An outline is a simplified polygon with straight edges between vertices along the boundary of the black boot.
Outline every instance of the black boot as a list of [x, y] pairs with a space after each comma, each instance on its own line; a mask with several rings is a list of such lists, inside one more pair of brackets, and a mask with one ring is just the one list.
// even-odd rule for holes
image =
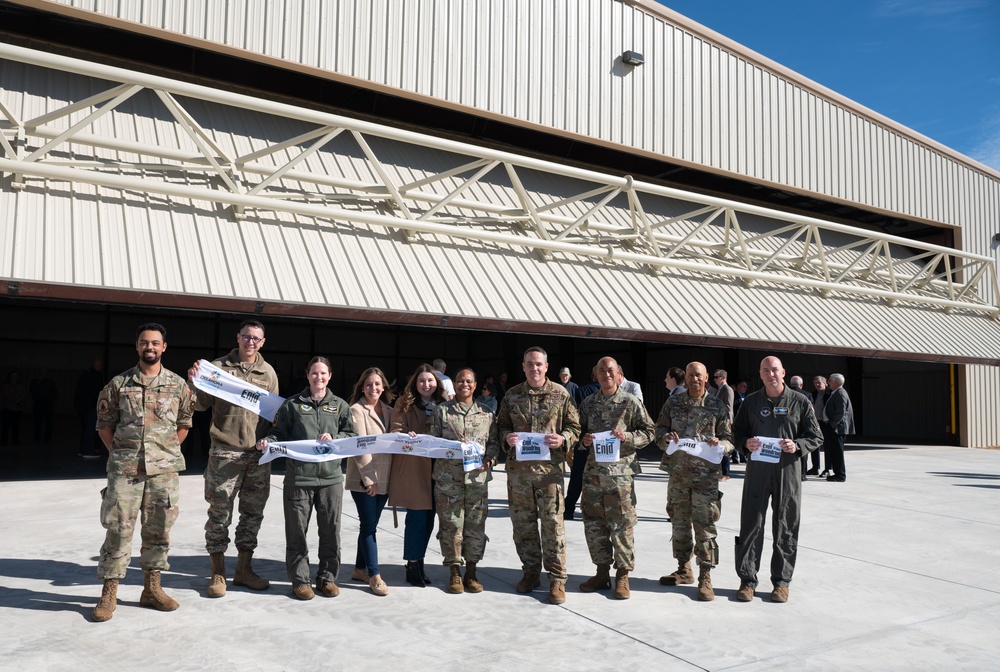
[[407, 561], [405, 567], [405, 580], [410, 584], [416, 587], [426, 587], [417, 561]]
[[432, 582], [426, 574], [424, 568], [424, 559], [416, 561], [419, 571], [419, 575], [425, 585], [430, 585]]

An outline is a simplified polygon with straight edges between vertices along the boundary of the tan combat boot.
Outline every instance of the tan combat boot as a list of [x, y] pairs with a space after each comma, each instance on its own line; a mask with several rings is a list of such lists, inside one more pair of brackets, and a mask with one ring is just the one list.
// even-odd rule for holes
[[678, 569], [672, 574], [660, 577], [659, 582], [662, 585], [682, 585], [693, 584], [695, 580], [691, 566], [690, 561], [679, 563]]
[[536, 569], [525, 569], [523, 576], [516, 586], [516, 592], [521, 593], [529, 593], [536, 588], [540, 586], [540, 571]]
[[472, 562], [468, 562], [463, 583], [466, 591], [472, 593], [478, 593], [483, 592], [484, 586], [478, 580], [476, 574], [476, 569], [477, 563]]
[[211, 565], [211, 577], [210, 584], [207, 590], [207, 596], [211, 598], [216, 598], [225, 596], [227, 589], [225, 574], [225, 562], [223, 553], [210, 553]]
[[606, 564], [597, 564], [596, 575], [581, 583], [580, 588], [581, 592], [590, 593], [598, 590], [610, 588], [610, 565]]
[[618, 599], [630, 599], [630, 589], [628, 575], [629, 575], [629, 571], [623, 568], [617, 569], [615, 582], [614, 597]]
[[450, 565], [450, 573], [449, 584], [447, 589], [449, 593], [460, 594], [464, 592], [464, 587], [459, 565]]
[[710, 575], [711, 567], [705, 566], [701, 566], [698, 581], [698, 600], [703, 601], [712, 601], [715, 597]]
[[179, 607], [179, 603], [170, 597], [162, 590], [160, 580], [161, 576], [159, 570], [145, 570], [144, 587], [140, 597], [140, 605], [153, 608], [162, 611], [171, 611], [175, 610]]
[[551, 581], [548, 599], [550, 603], [556, 605], [563, 604], [565, 601], [565, 583], [562, 581]]
[[247, 587], [253, 590], [263, 591], [269, 589], [269, 582], [255, 574], [251, 565], [253, 551], [239, 551], [238, 562], [234, 578], [234, 585]]
[[98, 603], [93, 610], [92, 615], [93, 621], [98, 622], [103, 622], [111, 619], [117, 603], [117, 591], [119, 579], [105, 579], [101, 597]]

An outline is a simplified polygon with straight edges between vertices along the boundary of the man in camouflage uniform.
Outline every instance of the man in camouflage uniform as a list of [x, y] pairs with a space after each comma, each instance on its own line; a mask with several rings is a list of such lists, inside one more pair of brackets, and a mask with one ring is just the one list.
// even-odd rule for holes
[[[488, 512], [488, 482], [493, 479], [490, 470], [496, 462], [498, 451], [495, 417], [486, 407], [474, 401], [474, 393], [477, 385], [475, 374], [470, 368], [458, 370], [453, 381], [456, 392], [454, 399], [437, 406], [431, 418], [430, 434], [452, 441], [474, 442], [486, 448], [482, 468], [466, 473], [460, 454], [457, 459], [436, 459], [433, 472], [435, 504], [440, 523], [438, 536], [441, 546], [444, 565], [450, 568], [449, 593], [482, 592], [483, 588], [476, 575], [477, 564], [482, 560], [487, 539], [485, 529]], [[460, 573], [463, 556], [467, 564], [464, 580]]]
[[[515, 589], [520, 593], [528, 593], [540, 585], [539, 576], [543, 565], [549, 574], [549, 602], [561, 605], [565, 600], [566, 562], [565, 549], [563, 481], [565, 454], [578, 438], [580, 429], [578, 412], [565, 388], [547, 379], [547, 354], [540, 347], [531, 347], [525, 353], [522, 364], [526, 382], [509, 389], [502, 400], [497, 417], [499, 443], [507, 448], [508, 501], [515, 545], [525, 573]], [[516, 459], [516, 447], [520, 432], [543, 433], [552, 458], [547, 462]], [[541, 538], [538, 525], [539, 518], [541, 522]]]
[[[238, 561], [233, 584], [256, 590], [266, 590], [270, 583], [254, 573], [251, 563], [270, 490], [271, 464], [260, 465], [256, 442], [267, 435], [271, 423], [253, 412], [202, 391], [197, 391], [196, 411], [212, 410], [211, 445], [205, 475], [205, 498], [209, 505], [205, 528], [206, 548], [211, 558], [212, 576], [207, 592], [208, 597], [223, 597], [226, 593], [225, 565], [224, 556], [230, 541], [229, 532], [236, 496], [239, 495], [239, 520], [235, 533], [235, 542], [238, 552]], [[214, 360], [213, 364], [230, 374], [274, 394], [278, 393], [278, 380], [274, 370], [259, 353], [265, 342], [264, 326], [257, 320], [247, 320], [241, 324], [237, 334], [237, 347], [227, 355]], [[196, 379], [198, 366], [196, 362], [188, 371], [189, 382]]]
[[102, 492], [101, 521], [108, 533], [99, 554], [98, 577], [104, 581], [101, 599], [93, 611], [93, 621], [108, 621], [115, 611], [118, 583], [125, 575], [131, 556], [131, 544], [137, 516], [142, 513], [140, 565], [144, 572], [144, 585], [139, 604], [163, 611], [174, 611], [179, 604], [163, 592], [160, 583], [160, 571], [168, 569], [169, 531], [178, 514], [179, 472], [186, 468], [181, 446], [192, 424], [194, 397], [183, 378], [164, 368], [160, 360], [167, 346], [166, 331], [162, 325], [149, 323], [138, 327], [136, 348], [140, 358], [137, 366], [113, 378], [99, 394], [97, 413], [97, 431], [109, 452], [107, 467], [108, 485]]
[[[715, 599], [709, 571], [718, 564], [717, 523], [721, 513], [718, 483], [721, 476], [721, 466], [677, 449], [672, 455], [664, 454], [660, 468], [670, 473], [668, 484], [667, 511], [672, 523], [672, 539], [673, 555], [678, 561], [678, 570], [659, 579], [664, 586], [695, 583], [690, 561], [692, 551], [699, 562], [698, 600], [709, 601]], [[685, 393], [670, 396], [662, 408], [656, 426], [656, 442], [665, 451], [669, 442], [689, 438], [715, 446], [721, 446], [725, 454], [731, 454], [733, 450], [731, 425], [728, 406], [707, 392], [708, 376], [706, 367], [701, 362], [692, 362], [686, 367], [685, 378], [687, 389]]]
[[734, 426], [735, 444], [753, 454], [762, 448], [760, 437], [778, 439], [781, 452], [777, 463], [748, 459], [743, 489], [739, 538], [737, 539], [736, 566], [741, 583], [736, 599], [748, 603], [754, 596], [764, 539], [764, 529], [769, 500], [772, 510], [773, 544], [770, 570], [773, 589], [770, 598], [773, 602], [786, 603], [796, 557], [801, 505], [802, 458], [822, 445], [823, 437], [813, 406], [809, 398], [784, 384], [785, 371], [780, 360], [772, 356], [761, 360], [760, 375], [765, 388], [746, 397], [737, 415]]
[[627, 600], [630, 596], [628, 576], [633, 569], [635, 556], [633, 531], [637, 521], [633, 483], [638, 467], [635, 452], [653, 441], [655, 429], [647, 411], [638, 398], [620, 388], [617, 381], [621, 370], [615, 359], [606, 357], [598, 361], [594, 371], [601, 390], [587, 397], [580, 406], [581, 437], [580, 445], [591, 451], [594, 444], [594, 433], [610, 431], [620, 442], [619, 460], [615, 462], [600, 462], [595, 455], [589, 455], [583, 476], [582, 507], [585, 535], [592, 560], [597, 566], [597, 574], [580, 585], [581, 591], [588, 592], [610, 588], [610, 566], [613, 562], [616, 568], [614, 597]]

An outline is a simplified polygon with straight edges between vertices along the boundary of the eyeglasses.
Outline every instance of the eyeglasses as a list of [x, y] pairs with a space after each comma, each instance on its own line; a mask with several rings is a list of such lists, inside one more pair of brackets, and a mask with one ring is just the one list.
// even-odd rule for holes
[[240, 338], [243, 342], [248, 343], [257, 344], [261, 343], [264, 339], [263, 337], [259, 337], [243, 334], [239, 334]]

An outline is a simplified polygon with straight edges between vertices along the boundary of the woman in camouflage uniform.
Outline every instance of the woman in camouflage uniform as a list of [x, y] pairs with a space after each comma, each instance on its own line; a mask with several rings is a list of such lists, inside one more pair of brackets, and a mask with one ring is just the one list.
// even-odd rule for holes
[[[472, 400], [477, 385], [475, 372], [466, 367], [458, 371], [454, 379], [456, 394], [454, 399], [439, 406], [431, 417], [430, 434], [449, 440], [473, 442], [485, 447], [486, 451], [481, 469], [465, 472], [462, 459], [437, 459], [434, 465], [434, 493], [440, 528], [439, 537], [444, 558], [443, 563], [451, 569], [448, 589], [450, 593], [481, 592], [484, 586], [476, 578], [476, 567], [483, 556], [486, 541], [485, 526], [488, 510], [488, 482], [491, 478], [490, 468], [495, 464], [498, 451], [495, 416], [487, 407]], [[463, 556], [467, 565], [464, 581], [460, 572]]]

